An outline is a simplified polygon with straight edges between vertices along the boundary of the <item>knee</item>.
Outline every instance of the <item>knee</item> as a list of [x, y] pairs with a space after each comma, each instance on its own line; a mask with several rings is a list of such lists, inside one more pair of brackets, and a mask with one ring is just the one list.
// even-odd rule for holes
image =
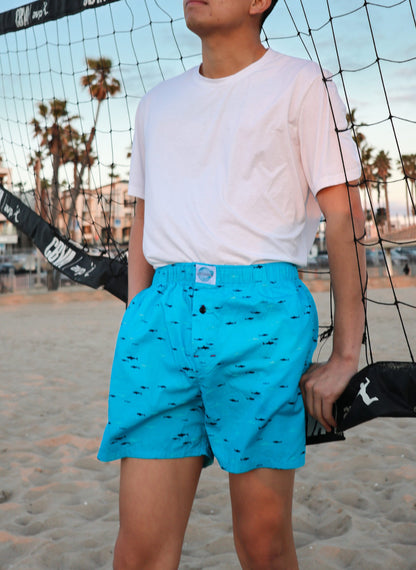
[[143, 554], [140, 550], [137, 545], [126, 539], [120, 531], [117, 539], [114, 552], [113, 570], [135, 570], [141, 567], [143, 560]]
[[287, 523], [280, 521], [272, 521], [252, 522], [248, 524], [240, 525], [235, 525], [234, 532], [234, 538], [237, 552], [243, 568], [253, 570], [294, 570], [298, 568], [291, 524], [289, 519]]
[[121, 532], [119, 532], [114, 552], [113, 570], [154, 570], [162, 568], [168, 570], [176, 570], [179, 564], [180, 554], [180, 549], [167, 545], [167, 541], [163, 544], [157, 544], [137, 540], [125, 535]]

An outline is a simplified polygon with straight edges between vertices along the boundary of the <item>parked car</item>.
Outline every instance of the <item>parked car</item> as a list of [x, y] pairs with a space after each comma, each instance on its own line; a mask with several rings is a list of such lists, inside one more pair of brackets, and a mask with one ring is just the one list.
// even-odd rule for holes
[[399, 248], [395, 248], [391, 249], [391, 256], [393, 264], [398, 265], [403, 265], [409, 261], [409, 259], [407, 255], [405, 255], [399, 251]]
[[394, 249], [394, 250], [401, 255], [405, 256], [407, 261], [416, 261], [416, 247], [410, 246], [401, 246]]
[[380, 264], [382, 260], [379, 255], [382, 251], [377, 251], [366, 248], [366, 258], [367, 266], [376, 266]]
[[21, 254], [16, 254], [12, 256], [11, 261], [13, 263], [16, 273], [21, 273], [32, 272], [36, 271], [36, 260], [34, 254], [20, 253]]
[[318, 266], [321, 267], [328, 267], [329, 263], [328, 254], [326, 251], [321, 251], [323, 252], [319, 252], [316, 258]]
[[13, 263], [9, 262], [4, 262], [0, 263], [0, 274], [6, 274], [13, 273], [15, 270]]

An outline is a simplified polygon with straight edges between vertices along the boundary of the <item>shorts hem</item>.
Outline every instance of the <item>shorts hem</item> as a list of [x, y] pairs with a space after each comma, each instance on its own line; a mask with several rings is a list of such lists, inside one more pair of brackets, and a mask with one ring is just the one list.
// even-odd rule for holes
[[207, 467], [213, 463], [213, 455], [207, 454], [206, 450], [196, 450], [186, 453], [176, 453], [171, 452], [164, 454], [156, 454], [154, 451], [150, 452], [145, 452], [142, 450], [134, 450], [129, 449], [128, 451], [121, 450], [112, 452], [99, 452], [97, 455], [97, 459], [102, 462], [109, 462], [119, 460], [125, 458], [150, 459], [178, 459], [190, 457], [203, 457], [204, 459], [203, 467]]
[[225, 471], [232, 474], [240, 474], [259, 469], [289, 470], [296, 469], [305, 466], [305, 458], [299, 460], [293, 461], [279, 461], [271, 462], [271, 461], [263, 463], [245, 462], [242, 464], [237, 465], [235, 464], [226, 464], [225, 462], [221, 462], [218, 458], [216, 458], [221, 468]]

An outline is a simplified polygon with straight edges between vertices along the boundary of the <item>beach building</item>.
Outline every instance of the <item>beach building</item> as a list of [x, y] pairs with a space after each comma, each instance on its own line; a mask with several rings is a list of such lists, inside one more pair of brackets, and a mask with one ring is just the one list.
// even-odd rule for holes
[[114, 241], [123, 246], [127, 246], [134, 214], [134, 199], [128, 196], [128, 182], [117, 177], [108, 184], [94, 189], [86, 189], [76, 198], [76, 214], [72, 220], [67, 219], [72, 199], [69, 189], [63, 190], [61, 199], [63, 212], [60, 217], [58, 224], [60, 231], [67, 236], [69, 232], [73, 240], [79, 243], [86, 243], [91, 246], [105, 244], [110, 244]]
[[[16, 228], [4, 215], [0, 213], [0, 256], [4, 255], [13, 249], [12, 248], [18, 244], [18, 233]], [[12, 186], [12, 174], [11, 169], [3, 167], [0, 163], [0, 185], [8, 189]]]

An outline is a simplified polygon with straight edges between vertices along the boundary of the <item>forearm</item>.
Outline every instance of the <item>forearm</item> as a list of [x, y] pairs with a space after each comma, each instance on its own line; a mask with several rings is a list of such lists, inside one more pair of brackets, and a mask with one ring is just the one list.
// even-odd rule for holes
[[364, 247], [354, 241], [354, 236], [361, 237], [364, 232], [364, 221], [360, 212], [342, 212], [333, 214], [327, 222], [326, 235], [331, 277], [335, 303], [334, 330], [333, 349], [331, 359], [339, 359], [350, 362], [352, 367], [358, 367], [361, 346], [365, 323], [365, 313], [363, 301], [363, 294], [366, 276], [366, 264]]
[[327, 222], [326, 238], [335, 303], [334, 336], [332, 355], [326, 364], [314, 365], [301, 378], [301, 387], [306, 406], [310, 414], [314, 417], [328, 430], [336, 425], [333, 415], [333, 404], [341, 394], [358, 368], [362, 339], [365, 323], [365, 314], [363, 298], [366, 277], [365, 256], [364, 247], [355, 242], [355, 238], [361, 238], [364, 233], [364, 215], [361, 207], [358, 189], [354, 188], [349, 191], [345, 185], [339, 185], [321, 191], [318, 195], [318, 200]]
[[146, 260], [143, 254], [143, 239], [144, 217], [144, 200], [138, 200], [136, 206], [136, 211], [134, 220], [132, 225], [129, 244], [128, 269], [128, 302], [129, 304], [137, 293], [146, 288], [151, 284], [154, 272], [153, 268]]

